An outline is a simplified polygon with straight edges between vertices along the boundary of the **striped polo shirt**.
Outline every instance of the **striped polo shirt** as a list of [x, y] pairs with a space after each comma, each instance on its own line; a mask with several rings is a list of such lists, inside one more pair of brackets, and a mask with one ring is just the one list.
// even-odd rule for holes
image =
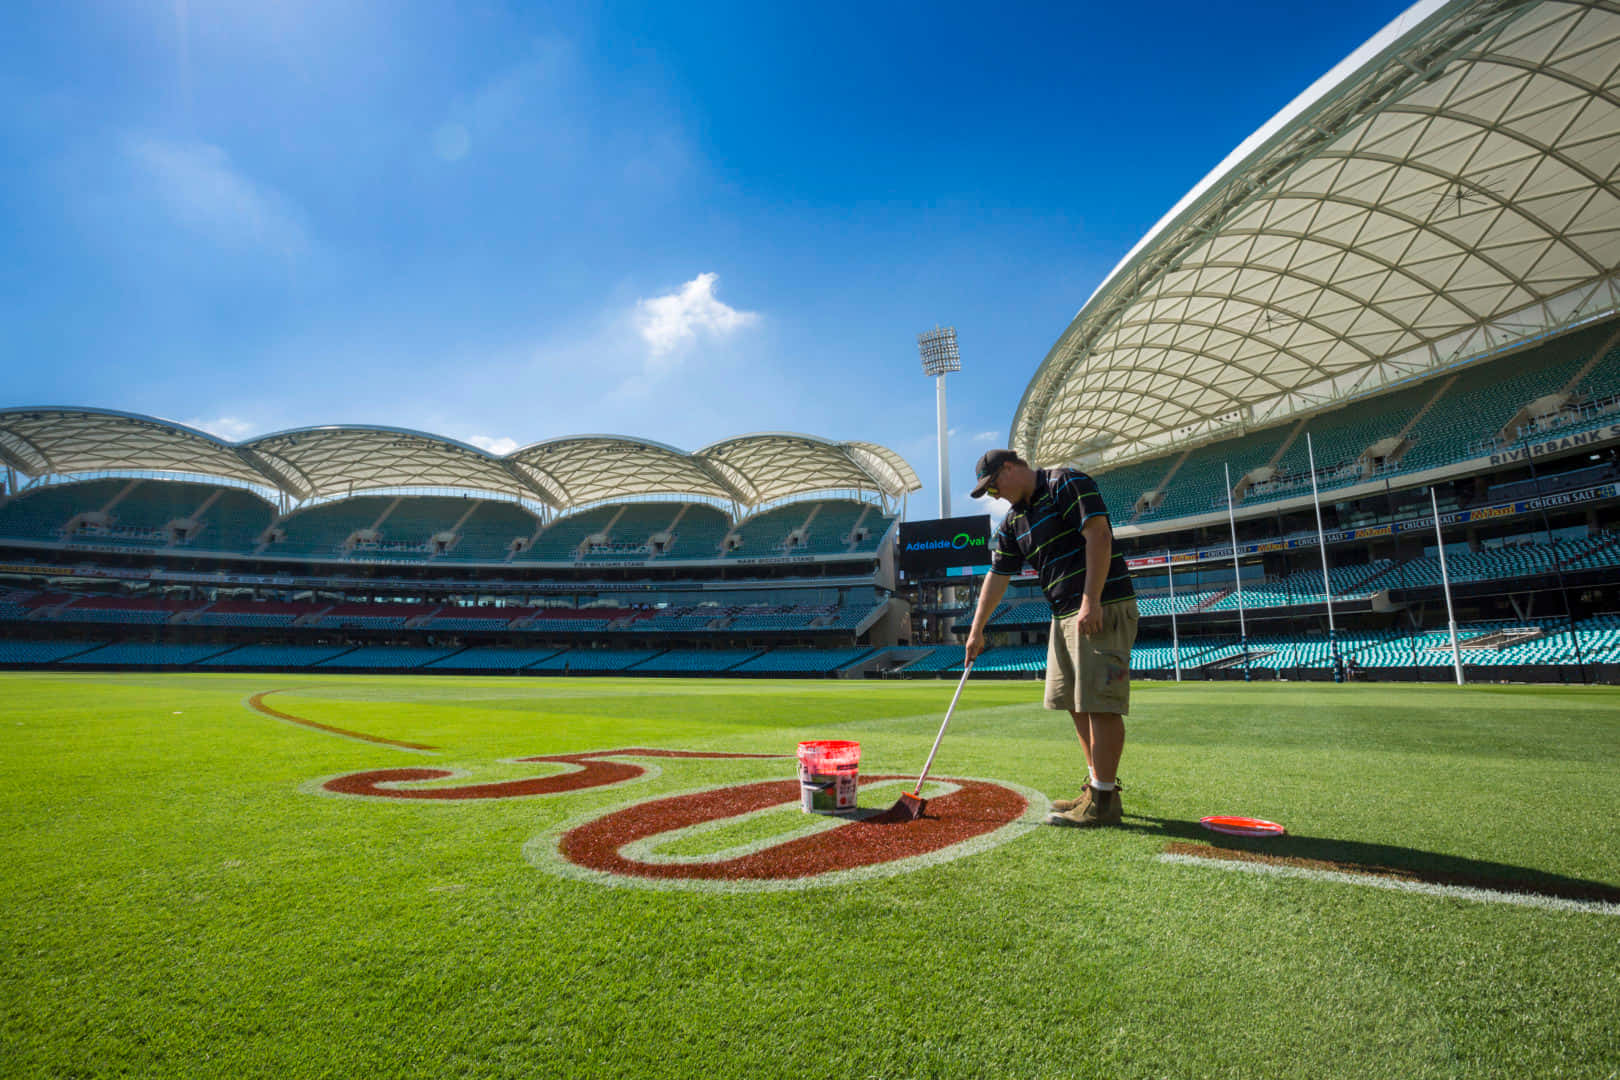
[[[1092, 517], [1109, 515], [1093, 477], [1072, 469], [1036, 470], [1035, 490], [1027, 501], [1013, 506], [997, 531], [991, 569], [995, 573], [1010, 576], [1019, 573], [1027, 562], [1035, 568], [1042, 589], [1056, 618], [1065, 617], [1079, 610], [1085, 591], [1086, 565], [1086, 542], [1080, 528]], [[1101, 592], [1101, 602], [1109, 605], [1135, 596], [1132, 578], [1121, 551], [1115, 545], [1108, 564], [1108, 578]]]

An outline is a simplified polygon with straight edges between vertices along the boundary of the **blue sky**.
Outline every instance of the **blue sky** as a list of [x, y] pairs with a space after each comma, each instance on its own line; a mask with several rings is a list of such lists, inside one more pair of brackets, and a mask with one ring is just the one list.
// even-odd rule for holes
[[954, 512], [967, 512], [972, 460], [1004, 438], [1027, 380], [1083, 301], [1146, 230], [1247, 135], [1403, 9], [1398, 3], [1084, 5], [450, 4], [171, 2], [30, 5], [13, 12], [0, 52], [0, 213], [9, 257], [0, 264], [0, 312], [7, 328], [0, 405], [92, 405], [167, 416], [235, 438], [315, 423], [372, 423], [418, 428], [502, 450], [546, 438], [594, 432], [632, 434], [689, 449], [749, 431], [785, 430], [885, 444], [905, 455], [924, 481], [909, 516], [937, 512], [933, 385], [920, 372], [914, 338], [935, 324], [957, 326], [965, 369], [949, 383]]

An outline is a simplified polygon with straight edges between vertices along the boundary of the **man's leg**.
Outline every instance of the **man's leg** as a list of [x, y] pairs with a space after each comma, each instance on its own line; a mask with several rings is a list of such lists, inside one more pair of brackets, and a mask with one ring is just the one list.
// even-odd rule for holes
[[1071, 710], [1071, 714], [1077, 735], [1083, 750], [1088, 770], [1088, 778], [1098, 778], [1093, 753], [1093, 736], [1090, 714]]
[[1089, 740], [1081, 739], [1086, 744], [1088, 765], [1095, 780], [1105, 783], [1115, 783], [1125, 741], [1125, 726], [1123, 716], [1117, 713], [1092, 712], [1088, 714], [1078, 714], [1089, 718]]

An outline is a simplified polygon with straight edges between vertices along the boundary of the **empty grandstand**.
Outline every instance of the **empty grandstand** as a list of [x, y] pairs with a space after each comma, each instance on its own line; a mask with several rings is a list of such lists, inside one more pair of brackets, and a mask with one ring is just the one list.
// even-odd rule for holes
[[[1159, 678], [1620, 678], [1620, 182], [1612, 164], [1620, 159], [1620, 29], [1598, 0], [1507, 3], [1421, 3], [1292, 102], [1182, 199], [1086, 300], [1035, 370], [1013, 417], [1007, 442], [1038, 467], [1079, 466], [1096, 476], [1137, 582], [1143, 629], [1132, 666]], [[502, 456], [424, 432], [364, 426], [306, 427], [236, 443], [138, 414], [69, 407], [1, 410], [0, 662], [13, 665], [455, 671], [549, 674], [951, 677], [977, 579], [898, 572], [893, 539], [916, 474], [884, 446], [781, 433], [738, 436], [689, 452], [639, 438], [595, 434], [543, 440]], [[1050, 613], [1031, 581], [1018, 580], [992, 620], [986, 677], [1038, 677]]]

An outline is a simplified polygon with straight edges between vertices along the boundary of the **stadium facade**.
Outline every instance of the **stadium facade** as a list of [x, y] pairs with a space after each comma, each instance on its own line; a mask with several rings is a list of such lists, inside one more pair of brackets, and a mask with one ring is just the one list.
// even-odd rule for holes
[[[1279, 113], [1179, 202], [1095, 290], [1037, 368], [1013, 419], [1008, 442], [1037, 465], [1074, 464], [1097, 475], [1140, 583], [1145, 619], [1133, 666], [1144, 673], [1213, 678], [1472, 677], [1620, 681], [1620, 5], [1592, 0], [1425, 2], [1413, 7]], [[585, 436], [547, 440], [503, 456], [427, 433], [372, 427], [312, 427], [235, 443], [155, 418], [93, 409], [18, 408], [1, 411], [0, 664], [264, 669], [784, 674], [930, 674], [961, 667], [953, 624], [972, 604], [970, 578], [905, 579], [895, 568], [894, 533], [917, 475], [883, 446], [789, 434], [743, 435], [691, 453], [633, 437]], [[1029, 583], [1016, 583], [990, 625], [998, 647], [978, 667], [1015, 676], [1043, 669], [1046, 609]]]

